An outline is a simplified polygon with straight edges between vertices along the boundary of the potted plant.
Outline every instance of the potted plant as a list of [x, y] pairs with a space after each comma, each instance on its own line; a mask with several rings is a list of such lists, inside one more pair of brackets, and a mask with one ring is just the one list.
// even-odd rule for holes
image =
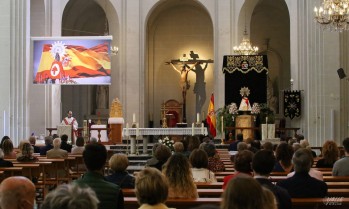
[[274, 124], [275, 122], [275, 115], [274, 111], [269, 108], [266, 103], [262, 103], [264, 104], [260, 104], [260, 112], [259, 117], [261, 125], [262, 124], [267, 122], [269, 124]]
[[[217, 119], [216, 120], [216, 125], [217, 125], [216, 129], [218, 129], [218, 133], [222, 134], [222, 126], [224, 131], [225, 132], [225, 127], [233, 127], [235, 124], [235, 119], [238, 114], [238, 110], [236, 105], [235, 103], [231, 103], [231, 104], [218, 109], [216, 112]], [[223, 125], [222, 122], [222, 116], [223, 118]], [[227, 133], [223, 133], [225, 134]]]

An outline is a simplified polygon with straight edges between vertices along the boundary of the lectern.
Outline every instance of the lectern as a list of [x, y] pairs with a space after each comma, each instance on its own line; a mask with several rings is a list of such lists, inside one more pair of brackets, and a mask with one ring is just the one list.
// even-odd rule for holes
[[68, 136], [68, 142], [74, 142], [73, 139], [74, 141], [74, 136], [72, 130], [72, 126], [70, 125], [58, 125], [57, 128], [57, 133], [59, 137], [60, 137], [64, 134]]
[[122, 127], [124, 123], [124, 119], [122, 115], [122, 107], [121, 103], [118, 98], [117, 98], [113, 100], [113, 101], [110, 108], [110, 118], [108, 119], [108, 123], [110, 126], [111, 131], [110, 132], [109, 143], [114, 144], [121, 144], [122, 142]]
[[[244, 139], [250, 138], [254, 138], [254, 119], [252, 115], [240, 115], [236, 117], [236, 136], [238, 133], [242, 133]], [[239, 129], [240, 128], [242, 129]]]

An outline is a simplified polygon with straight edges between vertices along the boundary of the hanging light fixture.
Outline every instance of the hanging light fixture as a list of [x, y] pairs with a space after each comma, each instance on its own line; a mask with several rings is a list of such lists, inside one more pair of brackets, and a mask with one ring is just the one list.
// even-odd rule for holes
[[239, 46], [235, 46], [233, 47], [234, 53], [238, 54], [239, 55], [256, 55], [258, 51], [258, 47], [252, 45], [249, 39], [247, 31], [246, 22], [246, 9], [245, 12], [245, 28], [242, 41]]
[[[104, 36], [108, 36], [110, 35], [109, 32], [109, 27], [108, 20], [106, 15], [107, 9], [106, 1], [104, 1], [105, 18], [104, 29]], [[110, 46], [111, 55], [116, 55], [118, 53], [119, 49], [117, 46]]]
[[236, 54], [243, 55], [256, 55], [258, 51], [258, 47], [254, 46], [252, 46], [247, 34], [246, 25], [245, 27], [244, 36], [242, 40], [242, 41], [239, 46], [234, 46], [233, 49]]
[[348, 25], [349, 23], [349, 0], [323, 0], [322, 5], [319, 9], [316, 7], [314, 8], [315, 16], [315, 20], [325, 29], [329, 29], [332, 31], [337, 31], [341, 32], [349, 29]]

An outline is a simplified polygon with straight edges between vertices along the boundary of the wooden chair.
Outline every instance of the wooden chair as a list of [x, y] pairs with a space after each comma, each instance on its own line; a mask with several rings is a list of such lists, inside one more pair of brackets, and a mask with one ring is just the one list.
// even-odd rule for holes
[[70, 157], [74, 157], [75, 159], [71, 164], [69, 168], [69, 175], [70, 175], [72, 179], [77, 179], [81, 177], [86, 171], [86, 167], [85, 167], [82, 155], [69, 155]]
[[168, 127], [176, 127], [177, 123], [182, 122], [182, 104], [176, 100], [172, 99], [170, 99], [163, 103], [161, 107], [161, 114], [162, 118], [166, 117]]

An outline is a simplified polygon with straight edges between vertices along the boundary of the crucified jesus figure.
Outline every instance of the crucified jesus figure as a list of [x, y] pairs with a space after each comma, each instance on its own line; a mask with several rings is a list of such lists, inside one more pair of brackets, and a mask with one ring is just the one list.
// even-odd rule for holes
[[190, 68], [187, 64], [183, 64], [183, 67], [182, 65], [181, 69], [176, 68], [176, 67], [171, 61], [170, 63], [174, 70], [176, 70], [180, 75], [180, 85], [182, 92], [183, 101], [185, 101], [186, 95], [187, 90], [190, 88], [190, 81], [188, 81], [188, 74], [192, 69], [193, 71], [194, 67], [200, 62], [197, 62], [193, 65]]

